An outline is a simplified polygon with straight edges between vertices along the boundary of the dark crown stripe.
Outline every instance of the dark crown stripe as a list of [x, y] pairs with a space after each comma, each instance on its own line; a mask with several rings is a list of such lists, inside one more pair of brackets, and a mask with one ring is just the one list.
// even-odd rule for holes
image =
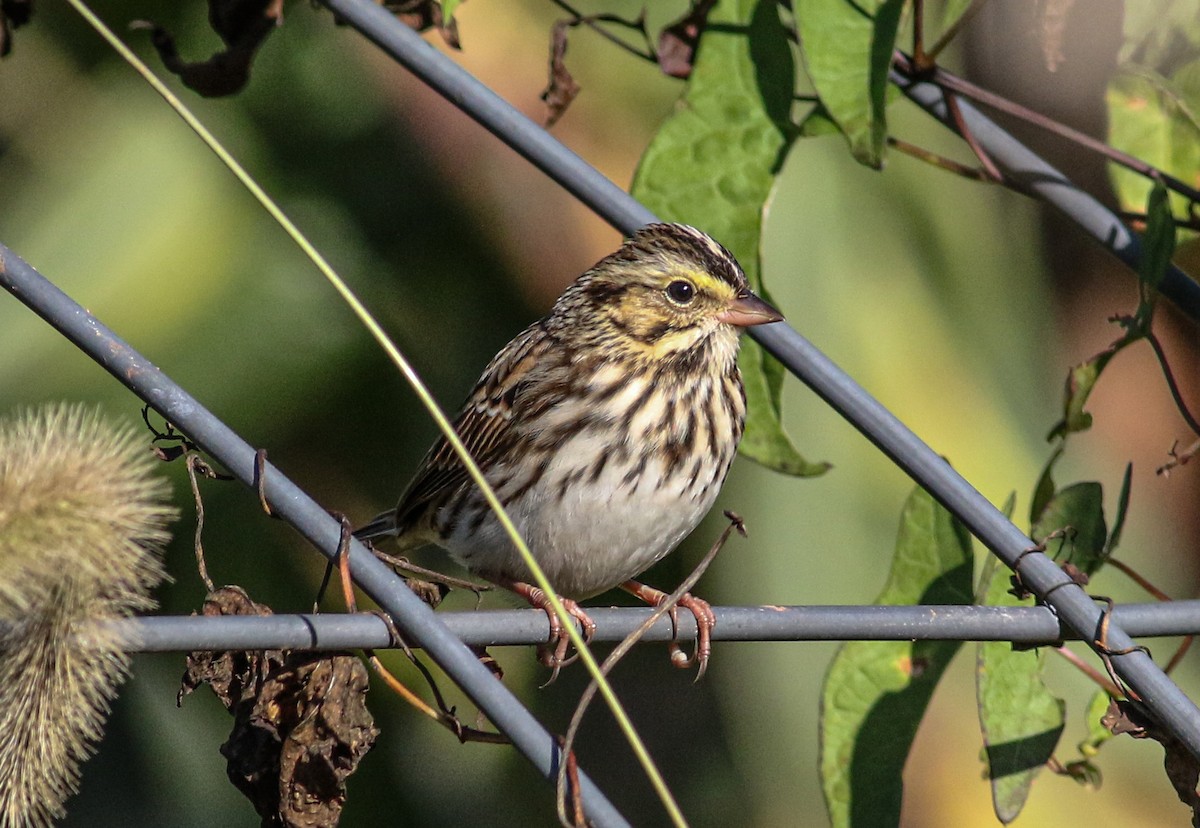
[[709, 236], [689, 226], [680, 224], [652, 224], [638, 230], [622, 250], [630, 255], [621, 257], [627, 260], [639, 258], [639, 250], [652, 253], [658, 253], [669, 257], [695, 261], [697, 269], [709, 273], [739, 289], [747, 287], [747, 281], [739, 264], [728, 250]]

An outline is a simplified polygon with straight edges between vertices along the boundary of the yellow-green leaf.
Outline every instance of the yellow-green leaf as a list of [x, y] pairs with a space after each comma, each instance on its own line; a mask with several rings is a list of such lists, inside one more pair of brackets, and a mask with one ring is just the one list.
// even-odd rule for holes
[[[641, 160], [632, 187], [633, 194], [662, 219], [689, 223], [712, 234], [738, 258], [756, 291], [762, 292], [759, 251], [763, 211], [782, 161], [796, 134], [789, 120], [795, 69], [786, 34], [772, 0], [732, 0], [718, 4], [711, 13], [685, 93], [676, 111], [658, 131]], [[811, 476], [823, 472], [829, 465], [809, 462], [798, 452], [781, 425], [779, 396], [783, 373], [777, 362], [752, 341], [744, 341], [740, 361], [747, 392], [749, 410], [741, 453], [783, 473]]]
[[[841, 646], [828, 672], [821, 699], [821, 774], [826, 803], [833, 827], [898, 825], [903, 789], [902, 770], [921, 719], [938, 682], [961, 642], [878, 642], [854, 641]], [[972, 602], [972, 543], [966, 529], [922, 489], [915, 490], [904, 506], [889, 581], [875, 603], [883, 605], [932, 604], [964, 604]]]
[[846, 136], [853, 154], [861, 163], [877, 168], [882, 166], [887, 133], [885, 108], [889, 71], [899, 23], [904, 5], [903, 0], [796, 0], [794, 7], [806, 68], [822, 104]]
[[[1046, 650], [1017, 650], [1009, 642], [985, 642], [977, 646], [977, 698], [987, 772], [992, 791], [993, 806], [998, 819], [1005, 825], [1015, 819], [1027, 799], [1032, 783], [1055, 749], [1064, 726], [1065, 703], [1052, 694], [1042, 680]], [[1009, 593], [1009, 571], [990, 558], [983, 585], [987, 604], [994, 606], [1030, 606], [1033, 599], [1019, 600]]]

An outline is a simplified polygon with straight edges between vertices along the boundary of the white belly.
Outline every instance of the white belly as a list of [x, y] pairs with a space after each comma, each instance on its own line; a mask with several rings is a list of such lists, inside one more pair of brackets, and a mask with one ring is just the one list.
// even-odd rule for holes
[[[593, 483], [578, 458], [598, 456], [589, 442], [596, 438], [585, 433], [569, 439], [554, 457], [542, 480], [509, 508], [509, 513], [555, 589], [567, 597], [581, 599], [603, 592], [637, 575], [674, 549], [710, 509], [728, 468], [728, 459], [715, 470], [709, 462], [698, 480], [690, 474], [694, 460], [664, 482], [662, 461], [649, 461], [633, 481], [628, 478], [635, 462], [610, 460]], [[454, 533], [447, 541], [447, 549], [460, 563], [485, 576], [499, 576], [529, 582], [532, 577], [497, 521], [490, 517], [472, 539]]]
[[[658, 386], [648, 374], [629, 378], [619, 367], [607, 366], [594, 373], [591, 387], [604, 401], [592, 412], [566, 404], [544, 413], [529, 441], [548, 459], [544, 472], [536, 477], [515, 457], [513, 466], [501, 465], [488, 471], [515, 524], [556, 590], [568, 598], [588, 598], [633, 578], [675, 548], [711, 508], [734, 456], [744, 414], [737, 377], [703, 376], [686, 388]], [[443, 543], [455, 559], [481, 576], [529, 582], [532, 577], [499, 523], [490, 514], [478, 528], [460, 520]], [[564, 434], [559, 444], [538, 443], [538, 435]], [[680, 395], [683, 404], [667, 406], [670, 395]], [[475, 489], [467, 496], [476, 502], [483, 500]], [[613, 445], [614, 430], [624, 438]], [[581, 421], [579, 429], [561, 428]], [[737, 340], [730, 341], [730, 361]]]

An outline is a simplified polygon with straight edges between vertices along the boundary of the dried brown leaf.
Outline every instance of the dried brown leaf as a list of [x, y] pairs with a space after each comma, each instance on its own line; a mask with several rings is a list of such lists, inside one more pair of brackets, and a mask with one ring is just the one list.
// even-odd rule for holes
[[209, 24], [226, 45], [226, 49], [211, 56], [207, 61], [187, 62], [179, 55], [172, 35], [164, 28], [150, 21], [134, 21], [132, 28], [150, 30], [152, 43], [167, 69], [180, 77], [186, 86], [204, 97], [221, 97], [238, 93], [249, 80], [251, 66], [257, 51], [267, 37], [282, 21], [282, 0], [209, 0]]
[[1192, 825], [1200, 825], [1200, 793], [1196, 790], [1200, 781], [1200, 764], [1182, 742], [1151, 718], [1141, 705], [1132, 701], [1115, 699], [1110, 702], [1108, 710], [1101, 720], [1102, 724], [1114, 734], [1126, 733], [1137, 739], [1151, 739], [1160, 743], [1164, 750], [1164, 770], [1180, 801], [1192, 809]]
[[[358, 658], [348, 654], [321, 655], [312, 653], [270, 650], [253, 652], [197, 653], [190, 654], [180, 697], [207, 682], [235, 718], [231, 735], [221, 748], [230, 780], [249, 798], [266, 825], [318, 828], [337, 825], [346, 797], [345, 781], [374, 743], [378, 730], [364, 702], [369, 683], [367, 670]], [[207, 597], [203, 611], [204, 615], [270, 615], [270, 609], [254, 602], [239, 587], [225, 587]]]
[[[188, 655], [177, 703], [203, 684], [209, 684], [227, 710], [232, 711], [236, 705], [245, 701], [247, 692], [252, 694], [256, 675], [270, 671], [270, 665], [282, 662], [281, 650], [264, 651], [197, 651]], [[241, 587], [227, 586], [210, 593], [206, 598], [200, 614], [207, 617], [230, 615], [273, 615], [269, 607], [255, 603]]]
[[659, 66], [662, 72], [669, 76], [686, 80], [691, 73], [699, 40], [706, 26], [708, 14], [715, 5], [716, 0], [700, 0], [681, 18], [663, 29], [659, 36], [656, 52]]
[[462, 49], [456, 20], [452, 19], [446, 24], [441, 4], [435, 0], [393, 0], [382, 4], [386, 9], [394, 14], [401, 22], [419, 33], [435, 27], [446, 43], [453, 48]]
[[574, 21], [564, 20], [556, 23], [552, 28], [551, 37], [549, 71], [549, 84], [540, 97], [547, 107], [547, 114], [543, 125], [548, 128], [560, 119], [581, 89], [565, 66], [565, 56], [568, 45], [567, 31], [574, 25]]

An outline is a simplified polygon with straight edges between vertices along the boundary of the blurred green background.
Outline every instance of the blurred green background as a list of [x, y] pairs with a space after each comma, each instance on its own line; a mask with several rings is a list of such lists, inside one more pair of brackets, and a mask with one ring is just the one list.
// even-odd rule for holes
[[[42, 2], [0, 68], [0, 238], [122, 335], [322, 502], [360, 522], [393, 503], [435, 433], [412, 394], [313, 268], [169, 109], [66, 8]], [[1045, 455], [1066, 369], [1116, 338], [1104, 317], [1134, 307], [1134, 281], [1079, 235], [1017, 194], [956, 178], [895, 154], [881, 175], [853, 164], [840, 137], [801, 140], [790, 155], [766, 224], [765, 280], [789, 319], [950, 460], [996, 504], [1016, 490], [1020, 518]], [[297, 3], [258, 55], [249, 89], [232, 100], [186, 100], [304, 229], [378, 315], [447, 408], [456, 407], [492, 353], [547, 307], [573, 277], [617, 244], [618, 234], [325, 12]], [[615, 683], [694, 826], [824, 824], [817, 770], [818, 692], [833, 644], [719, 644], [704, 682], [670, 668], [662, 647], [639, 648], [615, 673]], [[718, 504], [746, 516], [752, 538], [730, 542], [698, 590], [714, 604], [870, 603], [884, 583], [907, 478], [793, 379], [786, 385], [786, 420], [803, 451], [836, 467], [820, 480], [788, 480], [740, 460]], [[139, 655], [65, 825], [254, 826], [259, 819], [227, 782], [219, 748], [230, 720], [205, 690], [175, 706], [182, 655]], [[1154, 475], [1173, 439], [1186, 437], [1146, 348], [1117, 359], [1092, 398], [1097, 427], [1072, 443], [1057, 479], [1103, 481], [1110, 519], [1124, 462], [1135, 462], [1132, 508], [1121, 556], [1180, 599], [1196, 593], [1196, 474], [1189, 466], [1167, 480]], [[554, 825], [551, 791], [511, 749], [460, 744], [377, 687], [369, 700], [383, 734], [351, 783], [344, 825]], [[1050, 75], [1030, 29], [1036, 3], [995, 4], [976, 20], [953, 66], [1010, 95], [1092, 132], [1102, 128], [1102, 92], [1120, 36], [1119, 2], [1079, 3], [1069, 16], [1065, 63]], [[568, 63], [584, 90], [554, 133], [624, 187], [656, 126], [669, 112], [682, 86], [582, 29], [573, 33]], [[905, 773], [906, 826], [994, 825], [975, 723], [972, 648], [966, 647], [938, 690]], [[238, 583], [279, 612], [307, 609], [323, 563], [288, 527], [263, 516], [252, 493], [232, 483], [205, 483], [208, 566], [218, 583]], [[0, 298], [0, 412], [59, 398], [97, 403], [112, 416], [138, 422], [141, 403], [12, 298]], [[1043, 775], [1020, 824], [1180, 824], [1187, 818], [1163, 776], [1159, 746], [1117, 738], [1103, 750], [1101, 791]], [[532, 117], [541, 119], [549, 27], [560, 14], [549, 2], [475, 3], [460, 8], [461, 62]], [[596, 706], [579, 744], [580, 762], [637, 825], [666, 821], [606, 713]], [[576, 667], [548, 688], [528, 649], [500, 650], [507, 682], [553, 730], [563, 730], [584, 682]], [[203, 59], [219, 47], [200, 4], [107, 3], [97, 10], [115, 29], [146, 16], [172, 29], [186, 58]], [[192, 612], [204, 597], [190, 552], [195, 517], [181, 466], [165, 466], [184, 514], [167, 562], [175, 580], [158, 594], [165, 612]], [[1197, 399], [1195, 329], [1165, 313], [1159, 327], [1189, 399]], [[902, 101], [891, 108], [895, 135], [966, 160], [955, 140]], [[1051, 678], [1070, 706], [1060, 757], [1070, 760], [1090, 687], [1060, 663]], [[646, 580], [669, 589], [694, 564], [720, 527], [712, 520]], [[1106, 187], [1098, 160], [1025, 136], [1099, 192]], [[1145, 600], [1130, 583], [1106, 571], [1094, 589], [1122, 600]], [[653, 7], [652, 31], [681, 13], [684, 2]], [[133, 31], [126, 39], [157, 68], [147, 37]], [[1177, 676], [1185, 689], [1197, 687], [1194, 657]], [[602, 8], [636, 15], [637, 4], [613, 0]]]

